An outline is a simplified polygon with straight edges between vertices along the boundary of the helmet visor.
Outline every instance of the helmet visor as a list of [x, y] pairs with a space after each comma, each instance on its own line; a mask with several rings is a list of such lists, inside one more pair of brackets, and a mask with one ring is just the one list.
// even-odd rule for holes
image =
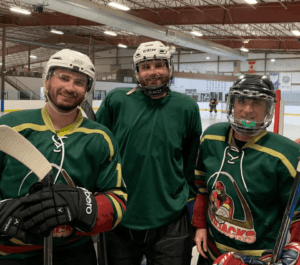
[[233, 129], [242, 135], [249, 136], [255, 136], [270, 125], [272, 121], [274, 111], [275, 103], [274, 99], [266, 96], [262, 94], [258, 95], [246, 95], [242, 93], [235, 91], [234, 93], [230, 92], [227, 99], [227, 111], [226, 109], [228, 119]]

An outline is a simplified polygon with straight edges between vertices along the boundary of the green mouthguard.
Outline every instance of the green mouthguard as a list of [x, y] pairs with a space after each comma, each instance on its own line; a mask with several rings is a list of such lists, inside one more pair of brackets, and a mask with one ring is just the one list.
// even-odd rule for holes
[[254, 127], [255, 126], [255, 122], [253, 121], [249, 124], [246, 123], [246, 121], [242, 121], [242, 124], [247, 127]]

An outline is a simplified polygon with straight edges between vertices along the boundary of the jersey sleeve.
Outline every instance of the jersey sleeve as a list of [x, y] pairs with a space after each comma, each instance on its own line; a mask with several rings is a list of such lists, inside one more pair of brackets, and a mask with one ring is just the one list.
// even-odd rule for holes
[[199, 147], [197, 160], [196, 162], [196, 166], [194, 174], [195, 174], [195, 184], [197, 188], [197, 193], [196, 200], [193, 213], [192, 222], [193, 226], [199, 228], [206, 228], [206, 214], [208, 207], [209, 194], [205, 180], [205, 166], [204, 166], [202, 158], [203, 154], [203, 142]]
[[202, 131], [202, 129], [198, 105], [195, 105], [192, 116], [189, 128], [188, 129], [187, 137], [183, 141], [182, 150], [184, 175], [189, 185], [190, 189], [189, 200], [195, 200], [196, 195], [197, 191], [195, 184], [195, 179], [194, 170], [196, 162], [197, 154], [197, 150], [200, 142], [200, 138]]
[[88, 233], [77, 232], [78, 235], [85, 235], [89, 234], [91, 235], [110, 230], [117, 226], [121, 220], [126, 209], [127, 199], [127, 189], [124, 181], [122, 177], [121, 161], [117, 144], [111, 132], [107, 132], [107, 135], [111, 141], [106, 140], [106, 146], [102, 143], [103, 151], [99, 155], [100, 159], [98, 171], [98, 176], [96, 181], [95, 196], [98, 206], [98, 214], [96, 223], [92, 231]]
[[2, 173], [4, 169], [4, 161], [5, 153], [4, 153], [0, 151], [0, 201], [3, 200], [3, 196], [1, 190], [2, 190], [1, 185]]
[[[290, 160], [285, 160], [285, 164], [281, 161], [279, 162], [278, 167], [278, 185], [280, 197], [280, 201], [282, 205], [282, 211], [284, 211], [288, 202], [296, 174], [296, 169], [298, 161], [298, 159], [295, 155], [292, 162], [291, 158]], [[295, 242], [300, 243], [300, 201], [298, 197], [298, 201], [293, 215], [290, 229], [291, 237], [290, 242]]]
[[105, 126], [109, 129], [112, 130], [112, 120], [110, 116], [110, 108], [109, 103], [110, 95], [107, 95], [103, 101], [102, 102], [100, 106], [100, 107], [96, 113], [96, 122], [97, 122]]

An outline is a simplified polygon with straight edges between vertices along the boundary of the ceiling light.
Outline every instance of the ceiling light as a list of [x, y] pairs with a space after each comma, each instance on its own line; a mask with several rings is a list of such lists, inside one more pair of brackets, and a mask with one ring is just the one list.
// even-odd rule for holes
[[118, 47], [125, 48], [127, 48], [127, 46], [122, 44], [118, 44]]
[[275, 59], [271, 59], [271, 62], [275, 62]]
[[192, 33], [191, 34], [195, 35], [196, 36], [203, 36], [203, 35], [200, 31], [196, 31], [194, 30], [190, 32]]
[[30, 58], [35, 59], [38, 57], [34, 55], [30, 55]]
[[104, 35], [105, 34], [113, 36], [117, 36], [118, 35], [114, 32], [110, 31], [104, 31]]
[[299, 36], [300, 36], [300, 31], [298, 30], [293, 30], [291, 31], [294, 35]]
[[209, 58], [211, 57], [206, 57], [207, 60], [211, 59]]
[[258, 2], [255, 0], [244, 0], [249, 4], [256, 4]]
[[244, 52], [249, 52], [249, 50], [247, 48], [243, 47], [239, 49]]
[[107, 4], [110, 6], [121, 10], [127, 11], [131, 9], [130, 8], [124, 5], [114, 2], [111, 2]]
[[10, 10], [16, 12], [29, 15], [30, 13], [31, 15], [31, 12], [27, 10], [16, 7], [12, 7], [11, 9], [10, 7]]
[[64, 32], [53, 29], [52, 28], [51, 32], [57, 34], [62, 34], [60, 35], [64, 34]]

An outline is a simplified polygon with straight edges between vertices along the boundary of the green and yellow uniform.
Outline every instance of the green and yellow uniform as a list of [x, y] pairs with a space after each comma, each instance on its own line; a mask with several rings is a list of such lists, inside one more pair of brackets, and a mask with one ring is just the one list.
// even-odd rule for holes
[[[250, 140], [241, 148], [237, 148], [229, 123], [219, 123], [211, 126], [205, 131], [202, 137], [199, 156], [195, 173], [199, 194], [209, 196], [209, 205], [206, 219], [208, 224], [209, 251], [210, 263], [217, 258], [218, 254], [231, 251], [244, 253], [246, 255], [257, 257], [261, 256], [262, 252], [273, 248], [275, 243], [296, 172], [300, 146], [287, 138], [264, 130]], [[299, 205], [298, 204], [292, 223], [299, 222]]]
[[[0, 118], [0, 125], [8, 125], [21, 134], [41, 152], [53, 166], [55, 183], [61, 183], [85, 188], [95, 194], [98, 205], [98, 218], [95, 226], [90, 234], [83, 233], [70, 226], [61, 226], [53, 231], [54, 252], [56, 247], [61, 250], [78, 246], [89, 240], [89, 235], [109, 230], [116, 226], [121, 220], [126, 207], [127, 194], [125, 185], [122, 178], [119, 152], [113, 136], [107, 128], [95, 122], [86, 119], [79, 113], [74, 123], [63, 129], [55, 131], [47, 110], [45, 108], [16, 112], [5, 115]], [[26, 167], [18, 161], [4, 153], [0, 151], [0, 199], [17, 198], [28, 194], [29, 188], [38, 181], [37, 177]], [[36, 250], [43, 248], [41, 246], [27, 245], [15, 239], [0, 238], [0, 259], [21, 259], [38, 254]], [[60, 167], [64, 174], [56, 175]]]

